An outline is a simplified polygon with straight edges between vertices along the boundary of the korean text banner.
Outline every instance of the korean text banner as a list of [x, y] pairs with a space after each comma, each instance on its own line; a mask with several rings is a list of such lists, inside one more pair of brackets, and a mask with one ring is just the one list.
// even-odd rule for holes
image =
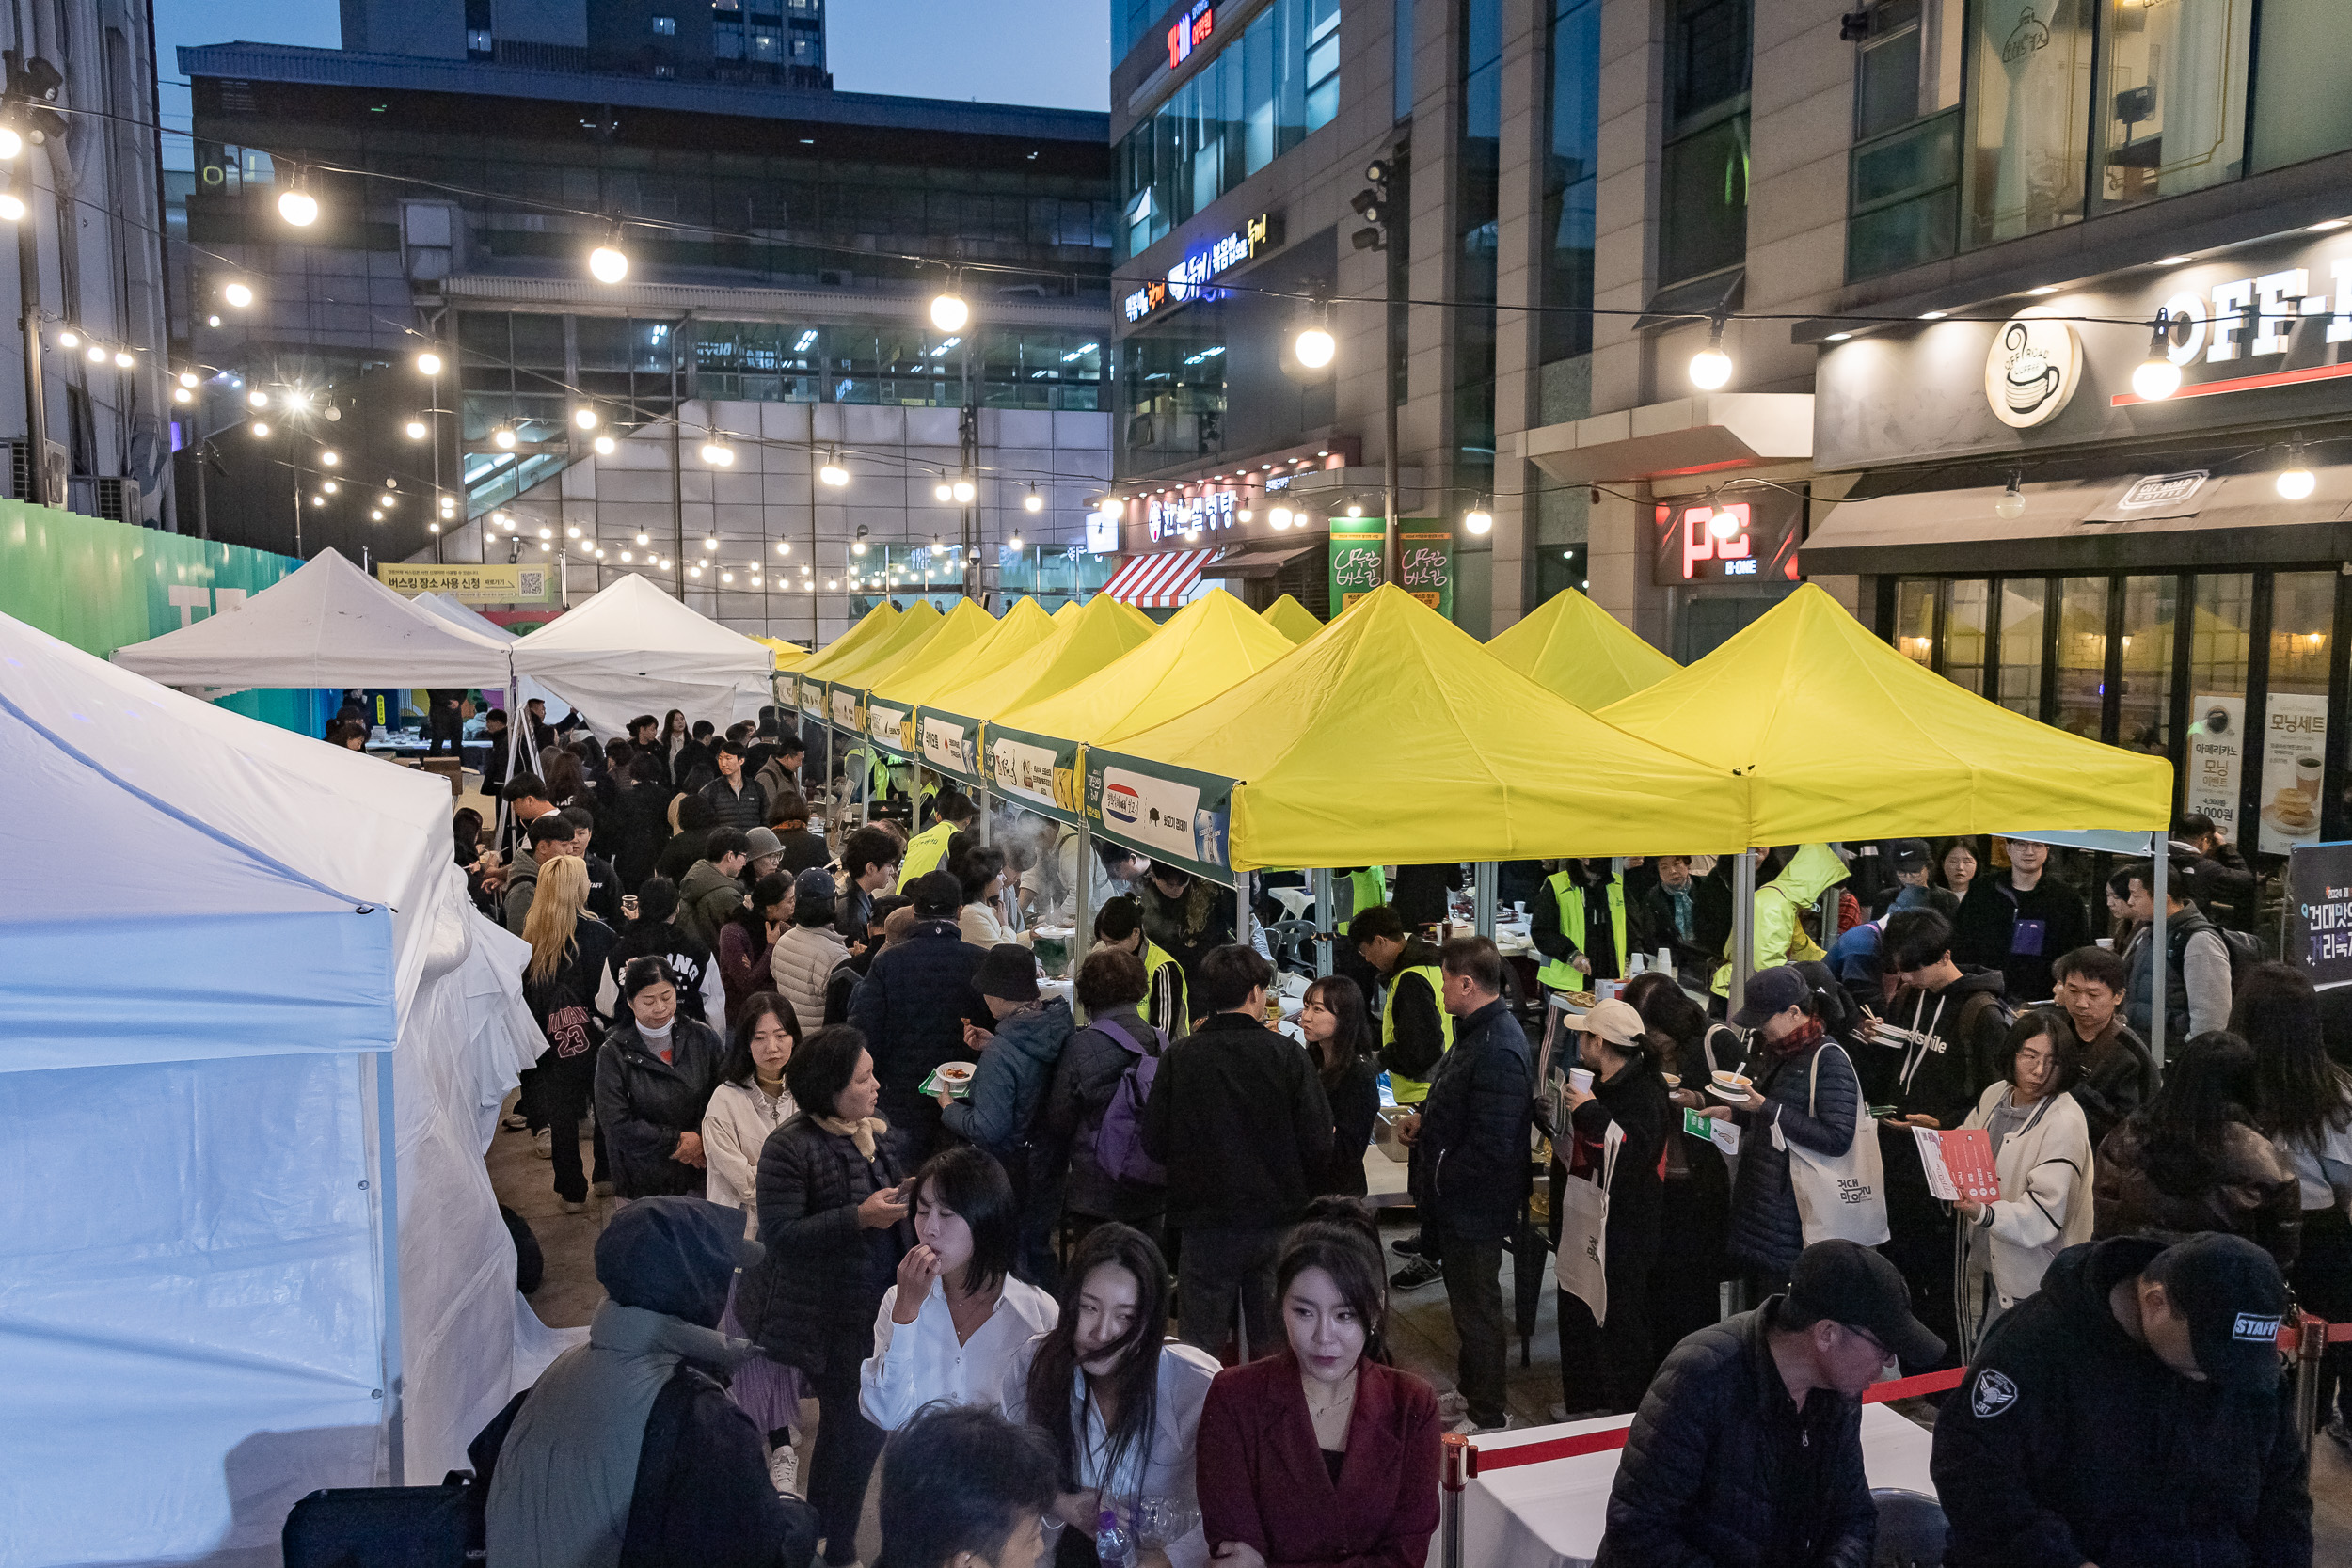
[[912, 723], [914, 713], [912, 706], [884, 700], [869, 692], [864, 697], [866, 730], [868, 738], [879, 750], [901, 757], [911, 756], [914, 750]]
[[1081, 825], [1084, 805], [1080, 771], [1081, 747], [1075, 742], [990, 723], [985, 730], [986, 757], [993, 788], [1009, 801], [1072, 826]]
[[981, 752], [981, 729], [980, 721], [924, 706], [917, 711], [913, 729], [923, 765], [974, 785], [983, 784], [984, 762]]
[[1228, 858], [1231, 801], [1236, 781], [1115, 752], [1089, 749], [1085, 754], [1087, 816], [1095, 831], [1157, 861], [1217, 881], [1231, 883], [1234, 879]]
[[409, 596], [432, 593], [449, 594], [468, 605], [501, 605], [546, 602], [552, 597], [553, 575], [545, 566], [512, 564], [422, 564], [401, 562], [377, 562], [375, 569], [378, 579], [394, 592]]
[[2352, 981], [2352, 841], [2296, 845], [2289, 850], [2285, 892], [2285, 923], [2282, 958], [2303, 969], [2314, 986], [2322, 989]]

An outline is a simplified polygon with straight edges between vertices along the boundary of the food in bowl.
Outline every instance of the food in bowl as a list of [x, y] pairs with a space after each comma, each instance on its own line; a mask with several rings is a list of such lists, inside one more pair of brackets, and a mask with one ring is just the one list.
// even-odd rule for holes
[[953, 1085], [968, 1085], [974, 1075], [975, 1068], [973, 1064], [959, 1061], [942, 1064], [938, 1069], [939, 1076], [943, 1084]]
[[1715, 1085], [1725, 1090], [1744, 1093], [1752, 1087], [1752, 1081], [1749, 1077], [1729, 1070], [1717, 1070], [1710, 1075]]

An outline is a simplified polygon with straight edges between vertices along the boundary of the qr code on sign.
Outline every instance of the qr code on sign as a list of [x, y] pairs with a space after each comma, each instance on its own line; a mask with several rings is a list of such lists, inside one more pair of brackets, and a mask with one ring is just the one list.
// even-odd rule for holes
[[546, 591], [546, 574], [544, 570], [526, 569], [519, 572], [517, 581], [517, 596], [526, 599], [542, 597]]

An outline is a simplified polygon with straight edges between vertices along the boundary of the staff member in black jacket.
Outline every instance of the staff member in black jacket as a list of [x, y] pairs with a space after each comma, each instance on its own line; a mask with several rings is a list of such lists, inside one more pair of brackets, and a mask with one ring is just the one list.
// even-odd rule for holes
[[1941, 1356], [1941, 1343], [1909, 1313], [1910, 1289], [1895, 1266], [1868, 1248], [1836, 1239], [1808, 1246], [1794, 1264], [1789, 1289], [1754, 1309], [1692, 1334], [1669, 1355], [1640, 1404], [1613, 1481], [1596, 1568], [1644, 1568], [1661, 1563], [1745, 1563], [1766, 1568], [1867, 1568], [1878, 1527], [1860, 1442], [1860, 1399], [1892, 1356], [1930, 1365]]
[[[1389, 1073], [1394, 1101], [1401, 1109], [1421, 1105], [1441, 1055], [1453, 1043], [1453, 1024], [1441, 1003], [1442, 979], [1436, 948], [1407, 928], [1397, 910], [1388, 905], [1372, 905], [1356, 912], [1348, 927], [1348, 941], [1379, 981], [1379, 1066]], [[1421, 1231], [1395, 1243], [1395, 1250], [1409, 1261], [1391, 1278], [1393, 1290], [1416, 1290], [1438, 1281], [1441, 1272], [1429, 1248], [1425, 1217]], [[1408, 1158], [1408, 1186], [1418, 1187], [1423, 1156], [1414, 1148]]]
[[2177, 1568], [2221, 1564], [2309, 1568], [2313, 1552], [2307, 1462], [2280, 1373], [2276, 1336], [2291, 1299], [2274, 1260], [2249, 1240], [2211, 1231], [2169, 1247], [2155, 1239], [2124, 1236], [2069, 1248], [2051, 1264], [2038, 1291], [2000, 1318], [1936, 1423], [1931, 1473], [1951, 1527], [1946, 1561], [1956, 1568], [2077, 1568], [2087, 1563]]
[[[1664, 1146], [1675, 1114], [1648, 1048], [1647, 1032], [1640, 1012], [1623, 1000], [1610, 1000], [1565, 1021], [1577, 1036], [1579, 1062], [1593, 1074], [1591, 1090], [1579, 1090], [1572, 1078], [1565, 1094], [1571, 1126], [1555, 1141], [1550, 1191], [1559, 1195], [1567, 1177], [1598, 1182], [1609, 1169], [1609, 1204], [1604, 1235], [1605, 1320], [1597, 1321], [1588, 1302], [1563, 1289], [1558, 1296], [1563, 1395], [1566, 1417], [1635, 1410], [1655, 1369], [1646, 1287], [1660, 1247]], [[1607, 1138], [1613, 1126], [1620, 1135], [1613, 1168], [1607, 1155]], [[1562, 1208], [1553, 1203], [1554, 1245], [1559, 1244]]]
[[1498, 1431], [1507, 1424], [1504, 1405], [1507, 1334], [1500, 1281], [1502, 1251], [1518, 1227], [1530, 1186], [1531, 1069], [1525, 1032], [1502, 998], [1502, 958], [1493, 942], [1478, 936], [1450, 940], [1439, 951], [1446, 1010], [1454, 1021], [1454, 1044], [1439, 1063], [1421, 1112], [1404, 1121], [1399, 1132], [1423, 1156], [1413, 1196], [1424, 1217], [1425, 1243], [1438, 1257], [1460, 1345], [1457, 1383], [1468, 1408], [1463, 1431]]
[[706, 1180], [700, 1129], [707, 1105], [718, 1083], [726, 1047], [710, 1026], [678, 1016], [679, 979], [665, 958], [644, 957], [630, 960], [620, 975], [619, 990], [628, 1011], [607, 1035], [598, 1055], [595, 1087], [596, 1118], [607, 1144], [615, 1195], [624, 1198], [702, 1193]]
[[880, 1089], [863, 1037], [851, 1026], [821, 1027], [801, 1041], [786, 1067], [786, 1080], [801, 1113], [771, 1133], [759, 1158], [756, 1215], [765, 1256], [738, 1291], [739, 1317], [768, 1354], [808, 1374], [820, 1410], [818, 1435], [808, 1472], [809, 1496], [823, 1527], [827, 1564], [855, 1561], [857, 1529], [867, 1481], [884, 1436], [860, 1411], [860, 1367], [871, 1351], [873, 1323], [899, 1262], [914, 1243], [902, 1186], [908, 1175], [888, 1125], [875, 1115]]

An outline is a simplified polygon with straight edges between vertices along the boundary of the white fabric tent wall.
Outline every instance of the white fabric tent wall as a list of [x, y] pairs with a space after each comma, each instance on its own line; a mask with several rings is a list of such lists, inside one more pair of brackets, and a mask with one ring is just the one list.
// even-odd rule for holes
[[253, 594], [233, 614], [215, 614], [163, 636], [114, 650], [113, 662], [167, 685], [220, 692], [256, 688], [345, 688], [373, 686], [461, 687], [503, 685], [510, 673], [506, 644], [417, 608], [329, 548], [267, 589]]
[[[505, 643], [513, 643], [517, 635], [453, 595], [425, 594], [409, 600], [414, 607], [452, 623]], [[523, 676], [516, 681], [516, 705], [532, 699], [542, 700], [546, 705], [546, 719], [550, 724], [559, 723], [571, 712], [570, 706], [538, 681]]]
[[720, 727], [774, 703], [772, 651], [703, 616], [633, 572], [516, 642], [512, 651], [516, 673], [540, 679], [569, 702], [600, 734], [621, 736], [629, 718], [678, 708], [691, 720], [707, 719]]
[[[0, 618], [0, 859], [22, 895], [0, 904], [0, 1416], [1, 1563], [35, 1565], [274, 1557], [286, 1508], [309, 1489], [387, 1479], [396, 1401], [406, 1476], [429, 1481], [461, 1461], [465, 1442], [558, 1348], [515, 1291], [513, 1252], [482, 1162], [501, 1099], [541, 1045], [518, 991], [523, 944], [473, 911], [451, 853], [443, 783], [212, 708]], [[384, 1225], [379, 1094], [390, 1087], [396, 1229]], [[397, 1323], [398, 1381], [384, 1375]]]

